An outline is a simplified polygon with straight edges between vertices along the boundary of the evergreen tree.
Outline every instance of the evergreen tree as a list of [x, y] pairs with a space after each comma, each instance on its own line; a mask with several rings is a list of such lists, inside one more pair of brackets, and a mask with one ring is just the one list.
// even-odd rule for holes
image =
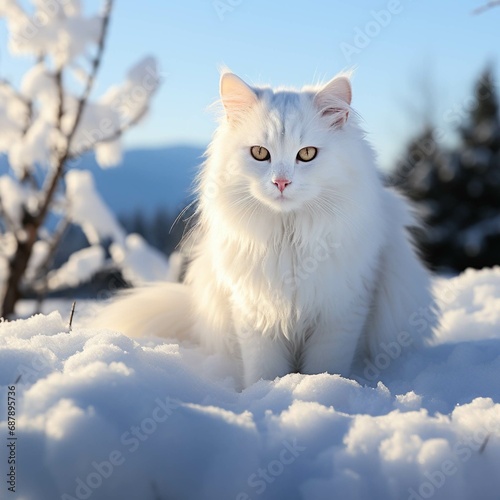
[[423, 208], [424, 218], [428, 225], [425, 231], [417, 236], [425, 257], [434, 269], [460, 271], [468, 267], [478, 268], [500, 264], [500, 127], [499, 108], [492, 70], [488, 67], [476, 84], [474, 102], [466, 122], [459, 130], [461, 143], [456, 150], [444, 153], [437, 142], [432, 127], [428, 127], [409, 146], [405, 160], [398, 162], [392, 182]]

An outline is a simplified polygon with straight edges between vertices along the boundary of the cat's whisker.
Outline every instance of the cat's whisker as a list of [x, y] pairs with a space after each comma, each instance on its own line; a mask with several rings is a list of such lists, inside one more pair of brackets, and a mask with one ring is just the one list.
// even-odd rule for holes
[[[182, 210], [177, 216], [173, 223], [172, 224], [169, 230], [169, 234], [170, 233], [174, 227], [191, 207], [196, 204], [198, 200], [195, 199], [185, 207]], [[191, 215], [186, 221], [187, 221], [194, 216], [192, 215]]]

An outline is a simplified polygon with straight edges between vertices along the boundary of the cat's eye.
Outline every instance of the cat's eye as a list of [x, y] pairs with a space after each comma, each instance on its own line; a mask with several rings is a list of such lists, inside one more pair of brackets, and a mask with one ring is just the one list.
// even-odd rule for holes
[[300, 161], [305, 162], [309, 162], [313, 160], [317, 155], [318, 150], [314, 147], [305, 147], [300, 150], [297, 155], [297, 160]]
[[251, 149], [251, 153], [252, 157], [258, 161], [265, 161], [270, 160], [271, 156], [270, 157], [270, 152], [265, 148], [261, 146], [253, 146]]

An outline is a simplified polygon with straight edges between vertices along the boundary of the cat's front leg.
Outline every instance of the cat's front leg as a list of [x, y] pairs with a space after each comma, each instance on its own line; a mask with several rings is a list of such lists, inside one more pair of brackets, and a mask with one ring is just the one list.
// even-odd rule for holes
[[279, 339], [264, 335], [248, 327], [239, 327], [237, 333], [242, 357], [244, 386], [248, 387], [261, 379], [270, 380], [286, 375], [292, 371], [292, 364], [290, 360], [290, 354], [285, 343]]
[[355, 313], [343, 318], [332, 318], [319, 324], [311, 336], [307, 339], [302, 357], [301, 368], [301, 373], [308, 374], [315, 374], [327, 372], [331, 374], [339, 374], [346, 377], [350, 374], [358, 343], [362, 334], [368, 311], [368, 307], [357, 307]]

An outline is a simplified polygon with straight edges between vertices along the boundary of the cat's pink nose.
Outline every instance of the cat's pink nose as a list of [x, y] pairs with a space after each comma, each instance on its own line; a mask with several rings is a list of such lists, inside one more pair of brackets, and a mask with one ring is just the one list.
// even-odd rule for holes
[[283, 192], [288, 185], [292, 182], [286, 179], [280, 178], [278, 179], [274, 179], [273, 182], [280, 191], [281, 192]]

